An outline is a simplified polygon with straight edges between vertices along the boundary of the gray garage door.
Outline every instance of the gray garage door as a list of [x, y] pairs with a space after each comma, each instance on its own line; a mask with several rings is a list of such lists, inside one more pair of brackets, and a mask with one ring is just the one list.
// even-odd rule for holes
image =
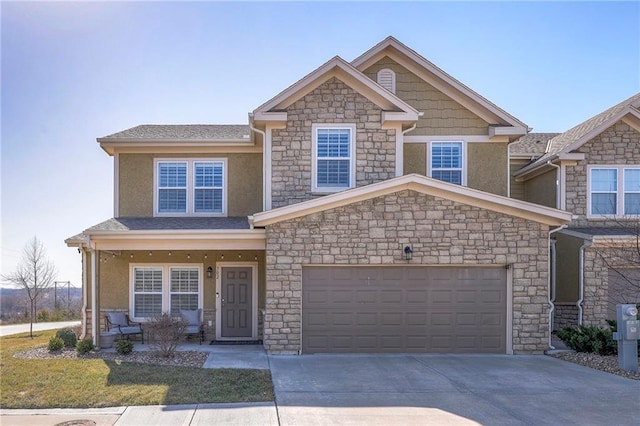
[[506, 353], [506, 271], [501, 268], [406, 267], [304, 267], [303, 271], [302, 328], [303, 353], [393, 353], [416, 352], [447, 353]]

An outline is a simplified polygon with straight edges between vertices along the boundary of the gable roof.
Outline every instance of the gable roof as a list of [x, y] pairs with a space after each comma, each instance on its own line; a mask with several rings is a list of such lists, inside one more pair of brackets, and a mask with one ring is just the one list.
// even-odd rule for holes
[[571, 213], [477, 190], [470, 188], [441, 181], [416, 174], [410, 174], [377, 183], [344, 191], [295, 204], [261, 212], [254, 215], [250, 219], [254, 226], [262, 227], [268, 225], [347, 205], [404, 190], [413, 190], [418, 192], [493, 211], [534, 221], [551, 226], [558, 226], [571, 222]]
[[620, 120], [625, 120], [640, 132], [640, 92], [625, 100], [577, 125], [567, 131], [552, 138], [549, 142], [548, 148], [545, 154], [532, 163], [516, 172], [516, 176], [522, 176], [527, 174], [546, 165], [549, 162], [564, 157], [572, 160], [571, 153], [596, 136]]
[[478, 116], [491, 124], [498, 124], [516, 127], [523, 130], [522, 135], [529, 129], [527, 125], [468, 87], [393, 37], [389, 36], [353, 61], [352, 65], [361, 71], [363, 71], [386, 55], [397, 62]]
[[336, 56], [254, 110], [253, 115], [254, 122], [269, 121], [286, 121], [286, 108], [331, 78], [335, 77], [369, 99], [383, 110], [383, 120], [411, 122], [417, 121], [419, 113], [410, 105], [369, 78], [343, 59]]

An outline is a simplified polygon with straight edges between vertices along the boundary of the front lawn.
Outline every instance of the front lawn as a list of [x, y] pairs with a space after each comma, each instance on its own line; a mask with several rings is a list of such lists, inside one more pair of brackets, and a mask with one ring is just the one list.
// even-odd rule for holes
[[192, 404], [197, 403], [274, 401], [274, 396], [270, 372], [266, 370], [207, 369], [188, 367], [173, 367], [95, 359], [29, 359], [13, 358], [14, 353], [40, 346], [45, 346], [56, 331], [38, 332], [33, 340], [26, 334], [0, 337], [0, 408], [81, 408], [135, 405]]

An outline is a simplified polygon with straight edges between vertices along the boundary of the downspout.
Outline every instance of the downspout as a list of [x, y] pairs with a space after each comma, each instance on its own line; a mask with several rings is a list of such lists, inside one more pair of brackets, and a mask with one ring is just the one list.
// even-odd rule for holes
[[[417, 127], [417, 122], [410, 127], [402, 131], [402, 136], [404, 137], [405, 134], [413, 130]], [[420, 113], [420, 116], [424, 115], [422, 114], [424, 113]]]
[[398, 133], [398, 129], [396, 129], [396, 144], [395, 142], [396, 149], [395, 176], [398, 177], [404, 175], [404, 135], [409, 132], [415, 129], [417, 125], [417, 122], [408, 128], [402, 131], [402, 127], [400, 124], [400, 129], [401, 133], [399, 137]]
[[584, 297], [584, 255], [585, 249], [589, 247], [593, 244], [593, 240], [586, 240], [580, 248], [579, 255], [579, 298], [576, 304], [578, 311], [578, 325], [582, 325], [583, 321], [583, 310], [582, 305]]
[[556, 260], [555, 241], [551, 243], [551, 234], [552, 234], [566, 228], [566, 224], [549, 231], [548, 240], [548, 244], [550, 249], [550, 253], [552, 253], [548, 262], [549, 265], [548, 270], [549, 272], [553, 271], [553, 274], [549, 273], [548, 276], [548, 299], [549, 311], [548, 328], [549, 326], [548, 335], [548, 345], [551, 350], [556, 349], [552, 344], [553, 318], [555, 307], [555, 297], [556, 285], [555, 278]]
[[[266, 139], [266, 132], [256, 128], [253, 125], [252, 120], [250, 118], [249, 123], [250, 130], [254, 131], [262, 135], [263, 139], [263, 160], [265, 159]], [[266, 174], [267, 168], [263, 161], [263, 209], [266, 210], [266, 202], [267, 192], [266, 183], [267, 179]]]

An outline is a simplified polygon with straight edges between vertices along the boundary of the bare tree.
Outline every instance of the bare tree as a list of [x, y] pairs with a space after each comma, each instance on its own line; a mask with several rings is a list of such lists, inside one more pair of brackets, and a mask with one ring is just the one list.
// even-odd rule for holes
[[43, 243], [35, 236], [24, 246], [22, 258], [15, 271], [10, 274], [2, 274], [2, 280], [16, 287], [24, 289], [29, 300], [30, 308], [30, 337], [33, 338], [33, 322], [36, 317], [38, 300], [47, 289], [52, 286], [57, 274], [56, 268], [48, 258]]

